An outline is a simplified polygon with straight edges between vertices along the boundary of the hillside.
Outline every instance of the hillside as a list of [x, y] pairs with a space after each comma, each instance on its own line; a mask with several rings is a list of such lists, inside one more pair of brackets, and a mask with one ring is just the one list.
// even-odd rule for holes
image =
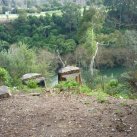
[[[33, 6], [37, 5], [41, 5], [46, 3], [50, 3], [50, 1], [48, 0], [21, 0], [23, 1], [17, 0], [0, 0], [0, 4], [4, 6], [6, 6], [13, 7], [11, 6], [15, 7], [16, 6], [21, 8], [25, 8], [29, 5]], [[78, 4], [85, 5], [86, 4], [86, 0], [57, 0], [58, 3], [59, 1], [60, 3], [69, 2], [73, 2]], [[56, 0], [51, 0], [54, 2], [56, 2], [56, 1]]]
[[44, 93], [40, 96], [34, 96], [27, 94], [19, 94], [15, 94], [10, 99], [0, 100], [0, 137], [49, 137], [105, 137], [137, 137], [137, 101], [120, 99], [109, 98], [107, 102], [103, 103], [99, 103], [94, 97], [90, 97], [83, 95], [71, 95], [67, 93], [58, 95], [54, 93]]
[[[85, 0], [55, 0], [0, 0], [0, 98], [9, 97], [8, 99], [0, 99], [0, 137], [77, 137], [137, 137], [137, 0], [86, 0], [87, 6], [76, 4]], [[65, 1], [74, 1], [71, 3], [67, 3], [61, 4]]]

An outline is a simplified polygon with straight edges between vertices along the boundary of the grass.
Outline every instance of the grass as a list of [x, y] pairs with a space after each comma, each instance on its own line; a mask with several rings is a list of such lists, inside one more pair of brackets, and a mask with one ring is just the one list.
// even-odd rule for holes
[[[42, 16], [46, 16], [46, 13], [52, 16], [52, 14], [56, 13], [54, 14], [61, 16], [62, 14], [61, 10], [51, 10], [53, 11], [49, 11], [38, 13], [29, 13], [26, 15], [30, 16], [28, 15], [34, 16], [38, 16], [36, 17]], [[9, 20], [13, 20], [17, 18], [18, 18], [18, 14], [9, 14], [8, 20], [9, 18]], [[4, 14], [0, 14], [0, 21], [5, 20], [7, 20], [7, 16]], [[81, 13], [83, 13], [84, 9], [85, 8], [81, 8]], [[89, 9], [88, 5], [87, 8], [88, 9]]]
[[46, 91], [46, 89], [44, 88], [38, 87], [34, 89], [28, 88], [27, 86], [23, 85], [19, 87], [15, 87], [11, 88], [10, 87], [11, 93], [15, 94], [16, 93], [42, 93]]
[[[38, 13], [28, 13], [28, 17], [29, 15], [34, 16], [38, 16], [36, 17], [42, 16], [46, 16], [46, 13], [52, 16], [52, 14], [56, 13], [54, 14], [61, 16], [59, 15], [63, 15], [62, 14], [60, 10], [57, 10], [53, 11], [49, 11]], [[9, 20], [13, 20], [17, 18], [18, 18], [18, 14], [9, 14], [8, 18]], [[3, 20], [7, 20], [7, 16], [4, 14], [0, 14], [0, 21]]]
[[101, 90], [97, 90], [99, 91], [93, 91], [86, 94], [89, 96], [91, 96], [96, 97], [97, 101], [97, 102], [102, 103], [108, 102], [108, 99], [109, 95]]

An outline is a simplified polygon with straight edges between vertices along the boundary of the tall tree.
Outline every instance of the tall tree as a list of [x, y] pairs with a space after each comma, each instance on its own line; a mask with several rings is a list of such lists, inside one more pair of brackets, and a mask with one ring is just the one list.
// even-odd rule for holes
[[79, 6], [73, 3], [66, 3], [63, 8], [62, 10], [62, 14], [64, 25], [65, 30], [70, 32], [75, 31], [79, 30], [78, 29], [78, 26], [80, 21], [81, 15], [81, 11]]
[[[97, 53], [98, 47], [97, 45], [96, 34], [100, 33], [102, 27], [105, 20], [105, 12], [102, 11], [104, 10], [94, 7], [90, 7], [90, 9], [84, 11], [83, 18], [81, 21], [80, 25], [79, 34], [78, 32], [79, 40], [80, 44], [85, 47], [86, 51], [87, 49], [87, 54], [90, 56], [91, 60], [89, 64], [91, 65], [89, 66], [90, 68], [95, 64], [93, 62]], [[93, 69], [90, 71], [92, 71], [91, 74], [93, 74]]]
[[115, 26], [115, 28], [119, 29], [127, 27], [128, 28], [137, 28], [136, 26], [137, 20], [137, 1], [135, 0], [130, 1], [132, 0], [104, 0], [104, 5], [107, 6], [108, 10], [108, 18], [107, 20], [109, 24], [108, 25], [110, 24], [111, 26]]

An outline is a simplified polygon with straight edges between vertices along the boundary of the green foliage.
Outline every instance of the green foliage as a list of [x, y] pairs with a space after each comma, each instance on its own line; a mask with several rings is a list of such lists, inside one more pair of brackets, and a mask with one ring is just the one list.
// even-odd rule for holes
[[11, 76], [13, 77], [17, 76], [15, 77], [20, 77], [27, 72], [31, 72], [29, 71], [34, 70], [35, 64], [35, 59], [36, 59], [34, 51], [30, 49], [28, 49], [26, 45], [21, 43], [17, 46], [14, 46], [10, 48], [8, 52], [2, 52], [1, 56], [5, 57], [5, 61], [0, 61], [1, 66], [4, 66], [4, 64], [2, 64], [7, 62], [6, 66], [5, 66], [8, 70]]
[[[127, 38], [124, 37], [126, 37], [124, 33], [119, 31], [120, 30], [115, 30], [112, 32], [108, 34], [103, 34], [107, 32], [103, 32], [106, 30], [102, 30], [103, 33], [102, 33], [98, 35], [97, 36], [98, 42], [105, 44], [104, 45], [104, 47], [109, 48], [110, 47], [115, 48], [124, 47], [128, 46], [126, 44], [127, 39], [126, 41]], [[103, 29], [105, 29], [104, 27]]]
[[79, 91], [80, 89], [80, 93], [84, 93], [87, 94], [91, 92], [91, 90], [88, 86], [84, 85], [82, 85], [81, 87], [80, 85]]
[[37, 82], [34, 80], [29, 80], [27, 84], [28, 87], [34, 89], [38, 87]]
[[126, 30], [124, 35], [124, 39], [125, 43], [124, 43], [126, 47], [129, 47], [136, 52], [137, 52], [137, 46], [136, 48], [137, 42], [137, 34], [136, 36], [137, 32], [136, 30]]
[[[90, 59], [90, 63], [88, 59], [88, 65], [89, 63], [90, 64], [92, 56], [93, 56], [96, 50], [97, 46], [96, 47], [97, 41], [97, 34], [100, 33], [103, 26], [103, 24], [105, 20], [105, 13], [103, 9], [99, 9], [94, 7], [91, 7], [88, 9], [85, 8], [85, 9], [83, 13], [83, 17], [82, 17], [78, 31], [78, 37], [80, 45], [85, 49]], [[91, 65], [87, 66], [89, 67]]]
[[63, 6], [62, 5], [60, 2], [61, 1], [55, 0], [48, 0], [48, 2], [41, 7], [42, 11], [53, 11], [51, 10], [55, 11], [53, 10], [58, 10], [62, 9]]
[[1, 40], [0, 43], [0, 51], [4, 50], [8, 50], [9, 48], [9, 43], [5, 41]]
[[59, 91], [68, 91], [70, 92], [80, 94], [78, 93], [83, 93], [89, 96], [92, 96], [96, 97], [97, 101], [101, 103], [103, 103], [107, 101], [107, 98], [109, 95], [100, 89], [96, 91], [92, 91], [88, 86], [84, 85], [80, 86], [77, 82], [69, 80], [70, 81], [64, 81], [59, 83], [56, 87], [57, 88], [61, 90]]
[[[100, 94], [108, 95], [120, 98], [136, 98], [136, 96], [133, 91], [133, 90], [129, 84], [128, 83], [124, 83], [124, 81], [119, 81], [113, 77], [101, 76], [100, 73], [96, 73], [92, 79], [89, 76], [89, 79], [86, 78], [87, 81], [86, 82], [89, 86], [90, 87], [91, 87], [93, 91], [96, 91], [94, 92], [89, 92], [88, 94], [90, 95], [95, 94], [95, 96], [99, 96], [99, 98], [101, 98]], [[90, 72], [86, 73], [89, 74], [89, 73]], [[86, 75], [85, 73], [84, 76]]]
[[89, 87], [85, 85], [81, 85], [75, 81], [70, 79], [71, 80], [66, 81], [63, 81], [59, 83], [59, 84], [54, 87], [58, 88], [60, 91], [66, 91], [79, 94], [81, 93], [88, 94], [92, 91], [91, 90]]
[[78, 29], [79, 21], [80, 23], [81, 14], [80, 7], [79, 6], [72, 3], [67, 3], [63, 6], [62, 13], [62, 18], [64, 25], [63, 23], [64, 27], [65, 30], [70, 32], [75, 31]]
[[107, 22], [110, 27], [114, 27], [115, 29], [130, 28], [136, 28], [136, 22], [135, 18], [137, 17], [136, 11], [137, 11], [136, 7], [137, 5], [137, 1], [135, 0], [133, 0], [129, 2], [129, 0], [119, 0], [121, 1], [115, 0], [104, 0], [104, 5], [107, 6], [108, 12], [108, 17]]
[[104, 0], [86, 0], [87, 5], [91, 5], [91, 6], [95, 5], [98, 6], [103, 4]]
[[27, 21], [27, 12], [24, 10], [19, 10], [18, 13], [19, 14], [18, 21], [23, 22]]
[[99, 90], [94, 90], [86, 95], [97, 97], [96, 98], [99, 103], [103, 103], [107, 102], [107, 99], [109, 95], [103, 91], [101, 90], [103, 89], [97, 89]]
[[84, 46], [87, 50], [90, 55], [94, 54], [96, 47], [96, 40], [94, 39], [96, 39], [93, 29], [88, 29], [86, 33], [86, 36]]
[[[111, 47], [107, 48], [101, 47], [99, 49], [99, 53], [97, 57], [96, 58], [96, 65], [103, 69], [105, 68], [107, 71], [107, 69], [111, 69], [111, 68], [115, 70], [115, 68], [125, 67], [123, 68], [127, 69], [127, 67], [130, 67], [133, 63], [135, 55], [134, 52], [133, 53], [131, 48], [129, 51], [129, 48], [120, 48], [116, 47], [118, 48]], [[129, 52], [130, 50], [131, 52]]]
[[136, 66], [132, 71], [123, 73], [121, 76], [121, 82], [122, 80], [124, 84], [125, 83], [127, 86], [128, 84], [128, 88], [131, 89], [132, 92], [130, 93], [135, 94], [136, 94], [135, 97], [137, 94], [136, 90], [137, 88], [137, 84], [136, 86], [137, 80], [137, 75]]
[[110, 95], [115, 97], [122, 98], [133, 98], [133, 94], [132, 89], [128, 84], [117, 81], [119, 80], [113, 79], [109, 82], [108, 81], [108, 85], [107, 83], [105, 87], [105, 92]]
[[40, 51], [40, 49], [38, 53], [36, 53], [33, 49], [29, 49], [26, 44], [20, 43], [19, 44], [11, 46], [7, 53], [7, 51], [5, 51], [1, 52], [0, 55], [1, 60], [0, 61], [0, 66], [7, 68], [7, 69], [11, 76], [13, 80], [12, 84], [14, 85], [18, 85], [18, 82], [17, 82], [20, 78], [21, 76], [27, 73], [33, 72], [37, 72], [47, 76], [49, 75], [49, 71], [50, 73], [53, 69], [51, 68], [53, 59], [54, 61], [54, 56], [50, 53], [44, 50]]
[[0, 67], [0, 85], [4, 85], [2, 84], [7, 85], [11, 84], [10, 83], [10, 78], [8, 72], [8, 71], [3, 68]]
[[108, 84], [110, 87], [117, 87], [118, 85], [119, 84], [117, 79], [111, 79]]
[[[88, 0], [88, 5], [91, 5], [91, 7], [85, 7], [83, 14], [81, 11], [81, 7], [72, 3], [69, 3], [62, 5], [56, 0], [48, 0], [48, 3], [42, 6], [36, 6], [31, 0], [27, 0], [27, 4], [30, 9], [26, 10], [18, 9], [19, 17], [15, 20], [9, 23], [0, 25], [0, 66], [7, 69], [7, 70], [12, 77], [14, 85], [20, 85], [20, 81], [18, 79], [24, 74], [30, 72], [39, 72], [44, 75], [48, 75], [50, 71], [57, 68], [58, 61], [54, 61], [55, 56], [51, 53], [56, 53], [58, 50], [64, 60], [70, 58], [70, 64], [74, 63], [78, 65], [83, 69], [88, 70], [91, 59], [96, 49], [96, 43], [99, 42], [99, 50], [98, 54], [95, 59], [96, 68], [103, 68], [122, 66], [133, 66], [134, 62], [137, 57], [137, 38], [136, 33], [137, 4], [136, 0], [128, 1], [130, 0], [123, 0], [119, 1], [115, 0], [104, 0], [104, 4], [102, 0]], [[110, 95], [127, 98], [132, 95], [130, 87], [134, 88], [136, 91], [137, 85], [137, 76], [135, 70], [131, 72], [123, 75], [122, 82], [115, 79], [110, 78], [96, 74], [92, 78], [88, 71], [88, 73], [84, 75], [84, 79], [87, 85], [93, 89], [96, 87], [97, 91], [101, 89]], [[96, 94], [98, 93], [90, 93], [91, 90], [85, 86], [79, 86], [73, 81], [62, 82], [58, 85], [60, 89], [66, 88], [67, 89], [73, 88], [78, 89], [78, 92], [85, 93]], [[58, 11], [50, 11], [43, 16], [28, 16], [26, 12], [51, 10], [51, 8]], [[8, 3], [4, 8], [3, 6], [3, 11], [8, 11]], [[102, 95], [99, 96], [99, 100], [103, 100]], [[14, 46], [13, 43], [20, 43]], [[100, 5], [103, 4], [107, 9]], [[34, 9], [31, 7], [35, 6]]]
[[[71, 8], [71, 7], [75, 9], [75, 11], [71, 10], [70, 9], [71, 13], [66, 12], [67, 8], [62, 9], [63, 15], [59, 16], [55, 14], [52, 16], [48, 14], [45, 15], [47, 16], [38, 16], [40, 17], [34, 16], [27, 16], [26, 12], [23, 10], [19, 11], [19, 17], [11, 23], [4, 25], [0, 25], [0, 40], [1, 38], [0, 46], [0, 50], [4, 49], [3, 48], [7, 50], [8, 49], [10, 44], [19, 43], [17, 42], [27, 43], [29, 46], [29, 48], [45, 48], [51, 51], [52, 52], [56, 52], [54, 51], [59, 50], [61, 54], [66, 54], [74, 51], [76, 47], [76, 37], [75, 35], [78, 28], [78, 26], [81, 15], [80, 9], [79, 9], [73, 5], [68, 6]], [[72, 32], [68, 33], [68, 27], [70, 28], [71, 26], [71, 31]], [[70, 25], [65, 25], [65, 24], [69, 24]], [[70, 15], [69, 16], [69, 17], [66, 16]], [[69, 20], [72, 19], [71, 21]]]
[[60, 82], [57, 86], [56, 84], [56, 88], [59, 88], [61, 90], [65, 89], [78, 88], [79, 86], [79, 85], [76, 81], [70, 80], [66, 81], [64, 81]]

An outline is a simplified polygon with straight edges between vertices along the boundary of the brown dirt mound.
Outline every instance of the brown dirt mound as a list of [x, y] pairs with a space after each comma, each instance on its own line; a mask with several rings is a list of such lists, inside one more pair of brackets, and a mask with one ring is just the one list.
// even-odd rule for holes
[[105, 103], [98, 103], [95, 98], [82, 95], [76, 95], [62, 94], [58, 95], [44, 94], [40, 96], [34, 96], [26, 94], [17, 94], [8, 99], [0, 100], [0, 137], [137, 137], [137, 101], [109, 98], [109, 101]]

